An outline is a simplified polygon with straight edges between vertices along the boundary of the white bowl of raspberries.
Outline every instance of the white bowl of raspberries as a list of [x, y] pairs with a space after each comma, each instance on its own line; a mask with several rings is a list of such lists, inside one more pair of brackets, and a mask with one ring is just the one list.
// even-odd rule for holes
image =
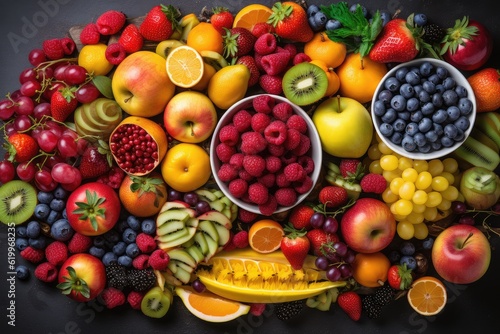
[[241, 208], [251, 212], [268, 216], [288, 210], [303, 201], [313, 189], [319, 177], [322, 161], [322, 150], [319, 135], [310, 117], [299, 107], [281, 96], [269, 94], [260, 94], [247, 97], [234, 104], [223, 114], [214, 131], [210, 148], [210, 163], [217, 184], [224, 194]]

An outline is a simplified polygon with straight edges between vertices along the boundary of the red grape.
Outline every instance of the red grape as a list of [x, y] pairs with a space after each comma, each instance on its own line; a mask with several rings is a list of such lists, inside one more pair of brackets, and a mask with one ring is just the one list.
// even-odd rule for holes
[[9, 119], [14, 113], [17, 109], [17, 108], [11, 100], [7, 99], [4, 99], [0, 101], [0, 120], [4, 121]]
[[192, 286], [195, 291], [199, 293], [201, 293], [205, 291], [206, 287], [199, 279], [196, 279], [192, 282]]
[[93, 101], [99, 97], [101, 93], [100, 92], [95, 85], [91, 83], [87, 83], [79, 88], [75, 93], [75, 96], [77, 100], [81, 103], [89, 103]]
[[5, 183], [13, 179], [15, 175], [15, 167], [13, 163], [7, 160], [3, 160], [1, 161], [0, 162], [0, 183]]
[[17, 113], [19, 115], [30, 115], [33, 113], [35, 105], [33, 100], [30, 97], [26, 96], [19, 96], [15, 101], [18, 106]]
[[28, 69], [24, 69], [19, 76], [19, 81], [21, 85], [25, 83], [26, 82], [34, 80], [37, 81], [37, 75], [36, 71], [32, 68], [26, 68]]
[[342, 242], [337, 242], [333, 244], [333, 247], [340, 256], [343, 257], [346, 255], [348, 248], [346, 244]]
[[44, 123], [45, 124], [45, 128], [51, 131], [59, 137], [61, 137], [63, 133], [63, 132], [66, 128], [55, 121], [49, 120]]
[[6, 135], [8, 137], [15, 133], [17, 133], [17, 130], [15, 128], [13, 123], [8, 123], [4, 125], [4, 132]]
[[66, 70], [70, 65], [66, 63], [58, 65], [54, 70], [53, 73], [54, 78], [59, 81], [63, 81], [66, 82]]
[[20, 88], [21, 93], [25, 96], [29, 97], [33, 97], [42, 88], [40, 83], [34, 79], [32, 79], [23, 83]]
[[326, 218], [324, 214], [317, 212], [315, 212], [310, 218], [310, 223], [313, 228], [322, 228]]
[[39, 48], [31, 50], [28, 56], [28, 60], [31, 65], [36, 66], [40, 65], [42, 62], [46, 61], [46, 57], [44, 52], [43, 49], [37, 49]]
[[53, 180], [59, 183], [64, 184], [70, 184], [74, 182], [77, 177], [75, 171], [79, 171], [75, 168], [74, 168], [70, 165], [64, 162], [61, 162], [54, 165], [51, 170], [51, 176]]
[[451, 207], [452, 211], [457, 214], [463, 214], [466, 212], [467, 208], [465, 203], [460, 201], [453, 201]]
[[331, 216], [327, 216], [323, 224], [322, 228], [326, 233], [330, 233], [332, 234], [337, 232], [339, 224], [336, 218]]
[[330, 266], [326, 271], [326, 276], [328, 280], [333, 281], [337, 281], [341, 279], [342, 275], [340, 269], [335, 266]]
[[53, 82], [49, 87], [44, 90], [43, 96], [46, 100], [50, 100], [52, 95], [57, 91], [62, 89], [66, 86], [63, 83], [59, 82]]
[[182, 193], [174, 189], [169, 189], [168, 194], [168, 199], [169, 201], [180, 200], [182, 199]]
[[66, 67], [64, 72], [65, 82], [71, 85], [79, 85], [85, 82], [85, 81], [87, 77], [87, 71], [84, 67], [74, 64], [73, 64]]
[[74, 138], [70, 135], [68, 134], [64, 134], [58, 139], [57, 146], [60, 155], [65, 158], [74, 157], [78, 155], [78, 150], [77, 145]]
[[475, 221], [473, 217], [469, 215], [463, 215], [465, 216], [461, 216], [458, 221], [459, 224], [472, 225], [476, 224], [475, 223]]
[[34, 108], [33, 113], [33, 117], [38, 120], [40, 120], [45, 116], [51, 116], [50, 103], [46, 102], [44, 102], [37, 104]]
[[23, 162], [23, 163], [18, 164], [16, 168], [16, 172], [19, 178], [24, 181], [29, 182], [33, 180], [36, 172], [36, 168], [34, 163], [32, 161], [31, 163], [27, 162]]
[[326, 270], [328, 267], [330, 263], [329, 259], [324, 256], [318, 256], [315, 261], [315, 263], [316, 267], [320, 270]]
[[15, 118], [14, 123], [13, 121], [14, 129], [18, 132], [20, 132], [28, 130], [32, 125], [32, 122], [29, 116], [27, 115], [19, 115], [19, 116]]
[[50, 153], [54, 151], [57, 146], [58, 142], [58, 138], [56, 134], [55, 135], [52, 131], [44, 129], [40, 133], [36, 136], [37, 142], [40, 148], [41, 149], [45, 152]]
[[199, 215], [200, 215], [211, 210], [211, 206], [210, 205], [207, 201], [201, 200], [196, 203], [195, 208], [198, 216]]
[[191, 206], [195, 206], [197, 203], [199, 199], [197, 194], [194, 192], [188, 192], [184, 194], [183, 198], [184, 202], [185, 202]]
[[352, 276], [352, 266], [349, 264], [343, 264], [339, 266], [339, 269], [341, 273], [341, 277], [345, 279], [346, 278], [348, 278]]

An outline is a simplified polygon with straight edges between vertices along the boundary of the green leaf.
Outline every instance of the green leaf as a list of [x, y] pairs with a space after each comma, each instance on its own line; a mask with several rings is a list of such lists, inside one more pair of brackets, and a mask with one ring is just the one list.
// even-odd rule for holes
[[105, 76], [95, 76], [92, 80], [93, 83], [96, 87], [106, 98], [113, 99], [114, 97], [111, 86], [111, 80], [109, 77]]

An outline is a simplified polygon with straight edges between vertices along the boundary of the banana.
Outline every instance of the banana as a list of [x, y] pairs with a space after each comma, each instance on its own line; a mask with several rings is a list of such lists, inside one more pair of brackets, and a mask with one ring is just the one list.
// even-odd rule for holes
[[229, 65], [225, 58], [220, 54], [218, 52], [206, 50], [204, 50], [200, 52], [200, 54], [205, 62], [210, 65], [212, 66], [218, 71], [222, 68]]

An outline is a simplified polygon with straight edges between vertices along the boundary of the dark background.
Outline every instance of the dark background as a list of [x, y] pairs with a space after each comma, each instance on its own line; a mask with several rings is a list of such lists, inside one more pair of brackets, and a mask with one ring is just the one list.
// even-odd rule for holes
[[[150, 319], [126, 305], [114, 310], [104, 310], [100, 302], [86, 303], [77, 303], [62, 295], [51, 285], [44, 284], [33, 277], [27, 282], [16, 281], [16, 328], [7, 326], [8, 287], [7, 282], [7, 228], [0, 226], [0, 329], [1, 333], [160, 333], [168, 332], [185, 333], [302, 333], [306, 332], [325, 333], [440, 333], [444, 332], [463, 333], [477, 332], [486, 333], [498, 332], [500, 305], [498, 301], [498, 283], [500, 278], [499, 237], [493, 236], [491, 242], [493, 250], [490, 268], [480, 281], [466, 286], [447, 284], [449, 301], [442, 313], [432, 317], [423, 317], [412, 311], [405, 298], [392, 303], [378, 320], [371, 320], [363, 316], [359, 322], [353, 322], [334, 304], [329, 312], [306, 309], [300, 318], [292, 322], [282, 322], [274, 316], [271, 305], [261, 317], [244, 316], [231, 322], [220, 324], [207, 323], [191, 315], [178, 298], [174, 298], [174, 305], [163, 319]], [[126, 0], [103, 1], [93, 0], [59, 0], [1, 1], [0, 9], [0, 95], [19, 88], [18, 74], [29, 65], [27, 55], [31, 49], [40, 47], [43, 40], [65, 36], [71, 26], [85, 24], [96, 19], [104, 11], [110, 9], [122, 10], [128, 17], [144, 16], [151, 7], [160, 3], [178, 5], [182, 14], [199, 13], [204, 5], [210, 8], [217, 6], [227, 7], [234, 13], [252, 1], [232, 0], [161, 2], [149, 0], [138, 1]], [[424, 12], [430, 19], [447, 27], [452, 26], [455, 20], [467, 15], [483, 23], [494, 36], [495, 46], [488, 66], [499, 66], [500, 34], [494, 0], [459, 1], [415, 0], [403, 1], [391, 0], [387, 1], [361, 1], [369, 10], [386, 9], [393, 13], [400, 8], [402, 18], [413, 12]], [[308, 3], [326, 4], [331, 2], [317, 0]], [[255, 1], [271, 6], [275, 1]], [[11, 43], [12, 37], [17, 38], [18, 43]], [[498, 226], [498, 219], [494, 224]]]

